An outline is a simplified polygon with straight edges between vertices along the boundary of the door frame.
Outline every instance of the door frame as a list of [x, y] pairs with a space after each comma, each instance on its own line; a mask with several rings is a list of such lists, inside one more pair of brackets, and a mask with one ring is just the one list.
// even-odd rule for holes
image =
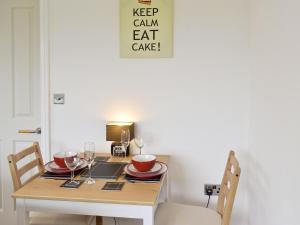
[[45, 162], [49, 161], [51, 158], [51, 153], [50, 130], [50, 72], [49, 39], [49, 0], [39, 0], [39, 12], [40, 30], [40, 34], [39, 38], [40, 42], [40, 75], [41, 105], [41, 130], [42, 128], [40, 144], [41, 146], [41, 151]]

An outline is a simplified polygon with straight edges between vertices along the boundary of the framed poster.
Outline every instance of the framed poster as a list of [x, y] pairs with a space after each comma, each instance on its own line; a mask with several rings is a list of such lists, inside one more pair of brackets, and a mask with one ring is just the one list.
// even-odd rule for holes
[[120, 56], [123, 58], [167, 58], [173, 56], [173, 0], [120, 0]]

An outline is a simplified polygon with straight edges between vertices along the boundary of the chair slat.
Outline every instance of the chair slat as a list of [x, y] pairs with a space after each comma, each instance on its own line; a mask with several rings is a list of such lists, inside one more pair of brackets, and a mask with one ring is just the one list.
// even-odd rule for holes
[[228, 184], [226, 183], [231, 182], [233, 174], [232, 175], [231, 171], [227, 170], [226, 173], [226, 182], [224, 183]]
[[222, 192], [223, 190], [222, 194], [223, 193], [225, 197], [227, 196], [230, 190], [229, 189], [227, 185], [224, 186]]
[[32, 147], [27, 148], [16, 154], [15, 155], [15, 161], [17, 162], [29, 155], [35, 152], [36, 150], [34, 146], [30, 146]]
[[[44, 171], [44, 165], [41, 153], [39, 146], [39, 145], [36, 141], [31, 147], [27, 148], [20, 152], [14, 155], [12, 154], [8, 156], [8, 160], [14, 186], [14, 190], [16, 191], [21, 188], [28, 183], [40, 176]], [[18, 169], [17, 164], [18, 161], [26, 157], [30, 156], [30, 159], [32, 153], [34, 153], [35, 159], [31, 160], [30, 162]], [[58, 216], [54, 216], [52, 220], [52, 218], [48, 218], [44, 221], [42, 221], [46, 224], [55, 224], [59, 221], [65, 217], [65, 215], [62, 215], [62, 217]], [[32, 173], [28, 174], [30, 175], [28, 179], [24, 182], [21, 182], [21, 177], [27, 172], [34, 168], [38, 168], [38, 172], [32, 175]], [[86, 224], [90, 224], [90, 221], [93, 221], [93, 219], [89, 219]], [[70, 225], [77, 222], [75, 221], [68, 223]], [[101, 221], [101, 217], [99, 217], [98, 221]]]
[[[14, 155], [12, 154], [8, 156], [8, 160], [9, 164], [15, 191], [16, 191], [20, 188], [26, 183], [27, 183], [32, 180], [38, 176], [43, 172], [44, 172], [44, 167], [42, 157], [40, 150], [39, 145], [36, 141], [31, 147], [25, 149]], [[40, 172], [30, 177], [27, 181], [22, 184], [21, 179], [22, 176], [28, 171], [34, 168], [37, 167], [39, 171]], [[29, 156], [34, 153], [35, 155], [35, 159], [18, 169], [17, 164], [17, 162], [24, 158]]]
[[19, 189], [20, 187], [21, 189], [21, 182], [20, 178], [17, 173], [17, 168], [16, 163], [17, 163], [15, 159], [15, 155], [12, 154], [7, 157], [9, 164], [9, 166], [12, 177], [14, 188], [15, 191]]
[[42, 173], [45, 171], [44, 163], [41, 152], [40, 147], [38, 143], [34, 143], [34, 145], [36, 149], [35, 155], [36, 157], [39, 161], [38, 168], [41, 174]]
[[234, 166], [235, 169], [239, 167], [239, 164], [237, 160], [234, 156], [231, 156], [230, 159], [230, 165]]
[[[222, 219], [222, 225], [229, 225], [230, 222], [232, 209], [236, 192], [239, 180], [241, 170], [240, 169], [238, 160], [236, 159], [234, 151], [230, 151], [227, 161], [226, 166], [224, 173], [223, 179], [222, 180], [220, 193], [218, 199], [217, 208], [217, 212], [221, 215]], [[234, 171], [232, 173], [232, 167]], [[229, 188], [228, 184], [230, 184]]]
[[35, 167], [39, 165], [39, 159], [36, 159], [28, 163], [19, 169], [18, 168], [18, 172], [17, 172], [20, 178], [22, 176], [27, 172]]

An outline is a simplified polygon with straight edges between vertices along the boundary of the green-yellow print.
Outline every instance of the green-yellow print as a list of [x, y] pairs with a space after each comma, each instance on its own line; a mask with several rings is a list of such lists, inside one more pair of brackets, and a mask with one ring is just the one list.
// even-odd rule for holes
[[124, 58], [164, 58], [173, 56], [173, 0], [152, 0], [150, 4], [143, 4], [136, 0], [120, 0], [120, 55]]

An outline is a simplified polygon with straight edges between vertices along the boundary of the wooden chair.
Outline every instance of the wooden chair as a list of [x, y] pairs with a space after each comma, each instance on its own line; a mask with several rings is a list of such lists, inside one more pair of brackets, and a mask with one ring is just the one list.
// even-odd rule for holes
[[155, 225], [229, 225], [231, 217], [234, 200], [238, 184], [241, 171], [238, 161], [235, 156], [234, 151], [230, 151], [221, 185], [220, 193], [218, 199], [217, 207], [216, 211], [211, 209], [198, 206], [194, 206], [174, 203], [164, 203], [159, 205], [155, 218]]
[[[8, 156], [8, 160], [11, 174], [15, 191], [22, 187], [26, 184], [42, 174], [45, 170], [43, 161], [39, 145], [36, 141], [31, 147], [27, 148], [16, 154], [12, 154]], [[35, 225], [89, 225], [94, 223], [94, 217], [82, 215], [60, 214], [48, 213], [30, 212], [30, 223], [28, 224]], [[26, 158], [30, 158], [29, 156], [34, 154], [35, 158], [20, 168], [19, 169], [17, 163], [21, 160]], [[22, 183], [22, 177], [26, 174], [30, 177]], [[37, 172], [30, 176], [30, 170], [37, 168]]]

